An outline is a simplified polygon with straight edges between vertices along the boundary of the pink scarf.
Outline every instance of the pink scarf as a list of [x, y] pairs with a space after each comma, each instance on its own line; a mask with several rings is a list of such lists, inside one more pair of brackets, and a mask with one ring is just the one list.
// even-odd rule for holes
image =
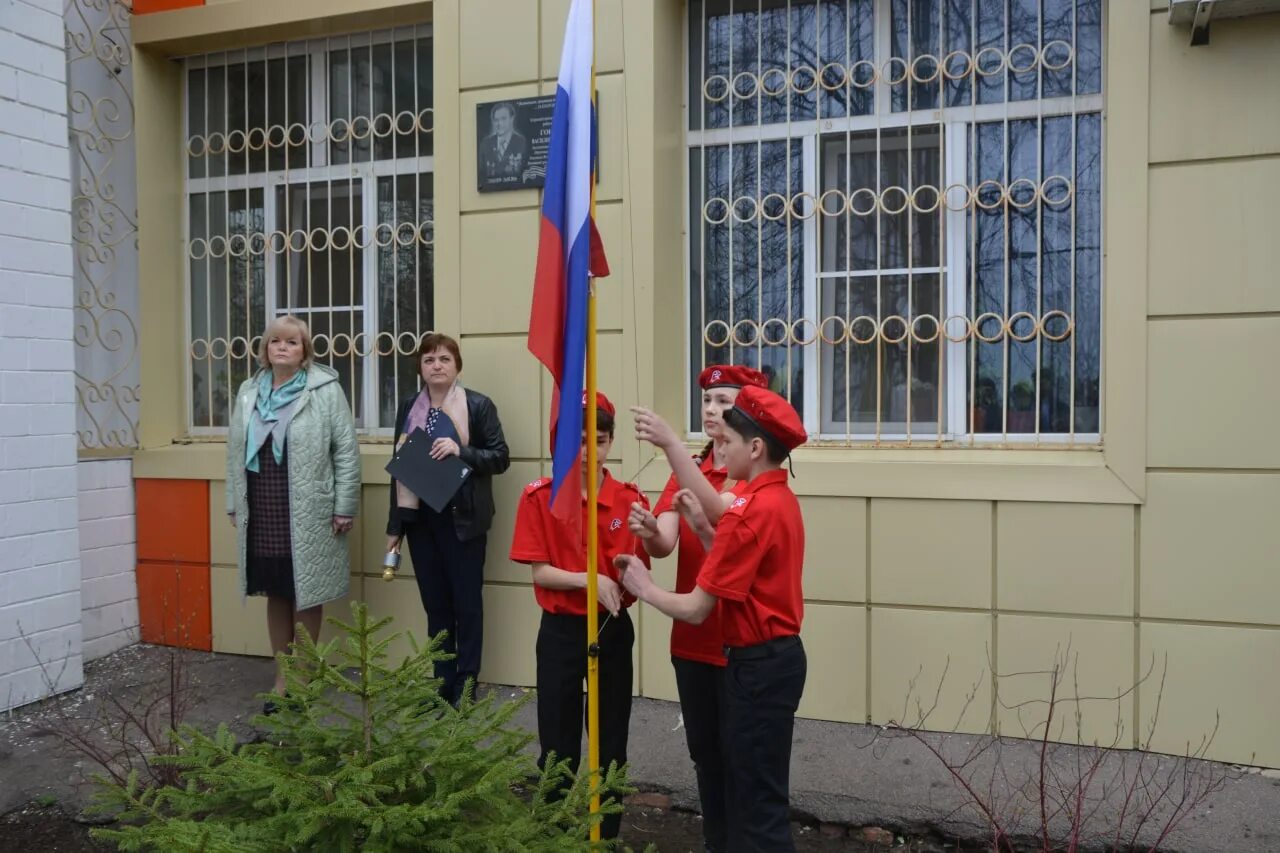
[[[429, 390], [425, 387], [421, 390], [409, 412], [400, 441], [417, 429], [423, 429], [433, 433], [436, 419], [441, 416], [446, 416], [451, 420], [458, 435], [460, 447], [469, 446], [469, 416], [464, 388], [456, 382], [446, 394], [441, 406], [437, 408], [432, 406]], [[397, 507], [416, 509], [419, 505], [419, 498], [401, 483], [397, 482]]]

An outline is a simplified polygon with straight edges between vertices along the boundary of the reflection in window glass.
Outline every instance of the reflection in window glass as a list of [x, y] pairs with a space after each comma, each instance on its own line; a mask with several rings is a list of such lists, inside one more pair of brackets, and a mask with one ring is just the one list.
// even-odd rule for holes
[[[778, 366], [779, 383], [813, 432], [852, 441], [1004, 441], [1012, 435], [1095, 442], [1100, 431], [1101, 227], [1101, 0], [866, 0], [691, 0], [689, 7], [689, 233], [691, 377], [713, 360]], [[697, 395], [690, 394], [690, 429], [699, 426]]]
[[256, 367], [253, 350], [268, 318], [291, 312], [308, 322], [315, 340], [316, 361], [336, 369], [362, 429], [389, 429], [399, 400], [416, 391], [417, 378], [402, 365], [433, 321], [432, 43], [425, 31], [409, 28], [211, 54], [188, 59], [186, 73], [191, 370], [191, 425], [198, 429], [226, 427], [232, 395]]

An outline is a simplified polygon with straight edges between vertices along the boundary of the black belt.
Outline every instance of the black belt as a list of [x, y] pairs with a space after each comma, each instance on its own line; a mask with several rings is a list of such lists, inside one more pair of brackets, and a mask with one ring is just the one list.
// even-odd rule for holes
[[772, 639], [756, 645], [737, 647], [726, 646], [723, 651], [727, 659], [740, 661], [755, 660], [771, 657], [777, 655], [794, 646], [800, 645], [801, 640], [797, 634]]

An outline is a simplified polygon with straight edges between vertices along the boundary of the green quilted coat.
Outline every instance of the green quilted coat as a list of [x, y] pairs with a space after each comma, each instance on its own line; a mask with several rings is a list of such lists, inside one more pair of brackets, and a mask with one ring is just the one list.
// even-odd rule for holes
[[[361, 471], [358, 445], [351, 409], [339, 383], [336, 371], [315, 363], [308, 370], [308, 380], [287, 434], [289, 490], [296, 608], [305, 609], [343, 597], [349, 589], [350, 571], [347, 535], [334, 535], [331, 522], [334, 515], [356, 517], [359, 506]], [[246, 472], [244, 466], [247, 425], [257, 397], [257, 375], [242, 384], [235, 399], [227, 445], [227, 513], [236, 513], [240, 589], [245, 593], [248, 508]]]

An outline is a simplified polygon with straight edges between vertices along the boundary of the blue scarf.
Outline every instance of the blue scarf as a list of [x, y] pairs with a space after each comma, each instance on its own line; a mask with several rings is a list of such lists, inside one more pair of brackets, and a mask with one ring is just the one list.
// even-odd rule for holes
[[258, 430], [263, 430], [270, 434], [275, 461], [279, 464], [283, 462], [283, 455], [287, 421], [284, 429], [276, 429], [281, 414], [295, 403], [307, 385], [306, 370], [299, 370], [292, 379], [277, 388], [272, 389], [272, 372], [264, 371], [259, 377], [255, 410], [251, 414], [247, 430], [245, 468], [249, 471], [257, 473], [259, 469], [257, 454], [268, 436]]

